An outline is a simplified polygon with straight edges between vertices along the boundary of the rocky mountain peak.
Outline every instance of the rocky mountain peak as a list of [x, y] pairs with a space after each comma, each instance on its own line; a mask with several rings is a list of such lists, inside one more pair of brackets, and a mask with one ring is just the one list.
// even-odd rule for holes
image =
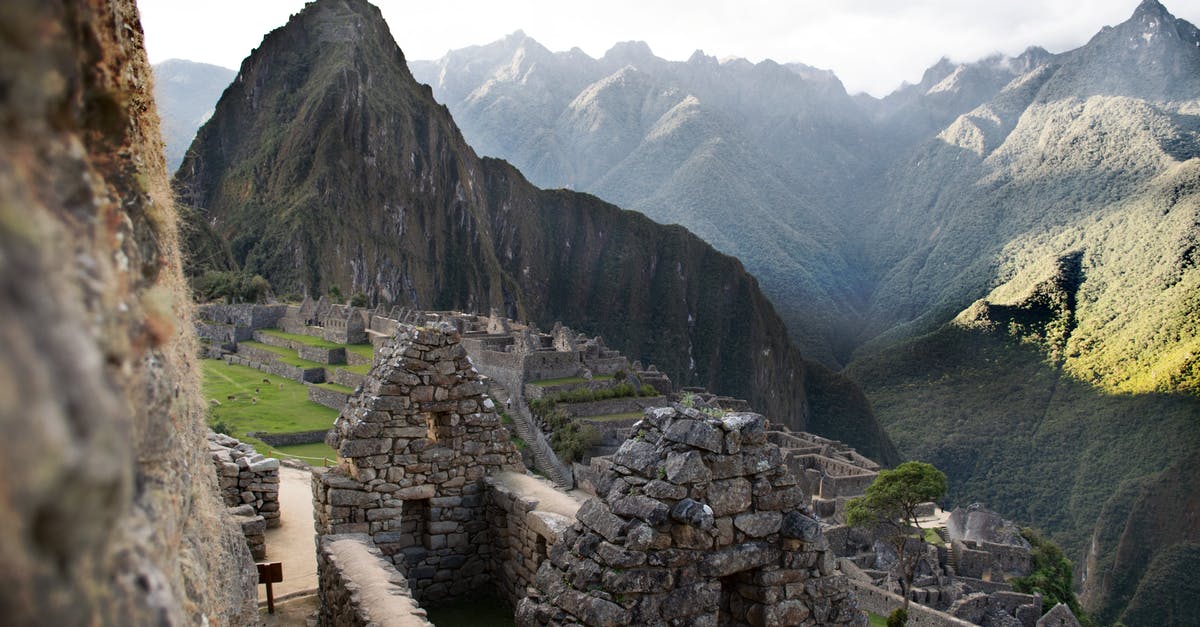
[[621, 66], [626, 65], [636, 65], [643, 64], [657, 60], [649, 45], [644, 41], [626, 41], [617, 43], [600, 59], [606, 63], [610, 63]]

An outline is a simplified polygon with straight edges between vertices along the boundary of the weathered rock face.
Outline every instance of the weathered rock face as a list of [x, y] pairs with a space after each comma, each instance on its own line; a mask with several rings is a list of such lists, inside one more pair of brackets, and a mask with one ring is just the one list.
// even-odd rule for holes
[[393, 341], [376, 351], [376, 363], [361, 390], [350, 399], [326, 441], [338, 451], [342, 466], [313, 476], [316, 527], [319, 534], [365, 533], [406, 575], [418, 602], [433, 603], [454, 598], [489, 585], [491, 539], [487, 532], [483, 477], [505, 470], [523, 471], [519, 454], [501, 424], [482, 378], [473, 368], [455, 330], [449, 326], [438, 329], [403, 326]]
[[866, 624], [865, 614], [858, 612], [843, 575], [835, 571], [835, 558], [817, 523], [802, 504], [804, 496], [783, 461], [780, 449], [767, 441], [765, 418], [756, 414], [730, 414], [714, 419], [694, 409], [678, 407], [649, 410], [633, 436], [613, 455], [611, 468], [596, 483], [601, 497], [590, 500], [577, 512], [577, 523], [555, 544], [536, 576], [536, 591], [519, 605], [517, 619], [520, 625], [617, 625], [624, 624], [733, 625]]
[[0, 8], [0, 234], [0, 538], [0, 614], [8, 625], [110, 625], [245, 625], [255, 620], [254, 571], [245, 542], [218, 499], [215, 474], [208, 459], [191, 330], [189, 298], [182, 284], [173, 210], [167, 182], [138, 14], [133, 0], [107, 2], [6, 0]]

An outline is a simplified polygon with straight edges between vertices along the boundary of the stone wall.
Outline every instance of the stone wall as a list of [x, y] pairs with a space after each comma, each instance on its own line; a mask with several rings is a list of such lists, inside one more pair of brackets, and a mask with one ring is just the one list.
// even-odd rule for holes
[[425, 611], [414, 600], [405, 578], [379, 551], [365, 534], [324, 535], [319, 538], [317, 552], [320, 608], [319, 623], [322, 627], [418, 627], [433, 625], [427, 620]]
[[304, 345], [297, 349], [299, 357], [307, 360], [325, 364], [338, 365], [342, 365], [347, 363], [347, 351], [343, 347], [333, 348], [324, 348]]
[[[501, 477], [488, 477], [486, 481], [487, 522], [492, 538], [492, 570], [499, 594], [515, 607], [525, 595], [527, 587], [532, 585], [539, 565], [548, 558], [549, 548], [560, 541], [563, 532], [575, 522], [574, 514], [578, 507], [578, 503], [571, 503], [566, 507], [539, 507], [545, 497]], [[556, 501], [570, 500], [565, 495], [549, 495]], [[544, 494], [555, 488], [545, 483], [540, 491]], [[522, 479], [525, 484], [541, 481], [527, 476]]]
[[666, 404], [666, 398], [659, 396], [649, 396], [647, 397], [627, 397], [577, 403], [558, 403], [556, 408], [562, 410], [572, 417], [597, 416], [624, 413], [640, 412], [648, 408], [660, 407]]
[[267, 527], [276, 527], [280, 525], [279, 490], [279, 460], [266, 457], [256, 452], [252, 446], [227, 435], [208, 432], [208, 446], [217, 475], [222, 498], [228, 507], [250, 505], [256, 514], [262, 515]]
[[269, 445], [274, 447], [323, 442], [328, 433], [328, 430], [312, 430], [314, 431], [299, 432], [280, 434], [271, 434], [259, 432], [252, 432], [247, 435], [260, 440]]
[[523, 365], [527, 381], [533, 381], [574, 376], [578, 374], [582, 366], [579, 353], [575, 352], [545, 351], [538, 351], [524, 355]]
[[[343, 408], [348, 400], [350, 395], [339, 391], [313, 385], [308, 386], [307, 395], [309, 400], [333, 409], [339, 411]], [[313, 441], [323, 441], [323, 436]]]
[[776, 446], [767, 442], [765, 418], [755, 414], [727, 414], [719, 419], [706, 418], [699, 410], [677, 406], [647, 411], [634, 436], [625, 442], [593, 482], [599, 496], [586, 502], [577, 512], [577, 523], [562, 533], [563, 540], [551, 547], [535, 578], [535, 586], [518, 607], [517, 622], [522, 626], [579, 623], [587, 625], [650, 624], [726, 625], [866, 624], [866, 616], [857, 609], [845, 576], [835, 571], [835, 558], [820, 529], [820, 524], [806, 513], [803, 495]]
[[239, 348], [239, 354], [225, 356], [225, 362], [241, 365], [259, 370], [268, 374], [302, 383], [320, 383], [325, 382], [326, 369], [322, 368], [313, 368], [307, 369], [285, 364], [274, 360], [275, 356], [267, 351], [257, 351], [261, 353], [267, 353], [270, 355], [265, 362], [242, 353], [252, 348], [241, 344]]
[[[886, 617], [894, 610], [903, 606], [904, 600], [902, 596], [856, 580], [847, 579], [856, 596], [859, 608]], [[975, 624], [919, 604], [910, 603], [907, 623], [908, 627], [974, 627]]]
[[363, 375], [354, 373], [344, 369], [338, 368], [333, 368], [326, 371], [328, 381], [352, 389], [356, 389], [364, 383], [367, 378]]
[[198, 314], [201, 319], [245, 328], [251, 331], [266, 328], [276, 328], [287, 311], [287, 305], [231, 304], [219, 304], [215, 303], [198, 306]]
[[480, 375], [472, 368], [454, 330], [406, 327], [390, 342], [379, 349], [375, 366], [361, 389], [343, 409], [326, 441], [339, 452], [340, 467], [314, 474], [314, 514], [319, 534], [364, 533], [407, 575], [415, 598], [424, 603], [439, 604], [491, 585], [491, 538], [487, 528], [483, 478], [505, 469], [523, 470], [520, 457], [500, 421]]

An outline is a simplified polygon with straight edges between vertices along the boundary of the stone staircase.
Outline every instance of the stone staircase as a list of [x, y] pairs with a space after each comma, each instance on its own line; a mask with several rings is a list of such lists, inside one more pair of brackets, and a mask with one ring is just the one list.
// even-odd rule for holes
[[557, 457], [541, 429], [536, 424], [521, 393], [512, 398], [512, 406], [510, 415], [518, 436], [528, 444], [533, 456], [535, 468], [553, 481], [557, 486], [568, 490], [574, 488], [574, 475]]
[[949, 540], [949, 533], [946, 525], [942, 525], [936, 529], [937, 533], [942, 539], [946, 543], [947, 549], [946, 566], [948, 571], [952, 574], [956, 574], [958, 566], [957, 559], [957, 554]]

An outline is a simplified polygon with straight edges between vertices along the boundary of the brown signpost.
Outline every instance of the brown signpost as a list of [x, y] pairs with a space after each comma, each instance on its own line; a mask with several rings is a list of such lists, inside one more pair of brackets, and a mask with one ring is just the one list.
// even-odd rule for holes
[[266, 591], [269, 614], [274, 614], [274, 602], [272, 584], [283, 581], [282, 568], [281, 562], [273, 562], [269, 563], [260, 563], [256, 564], [259, 578], [259, 583], [266, 584]]

